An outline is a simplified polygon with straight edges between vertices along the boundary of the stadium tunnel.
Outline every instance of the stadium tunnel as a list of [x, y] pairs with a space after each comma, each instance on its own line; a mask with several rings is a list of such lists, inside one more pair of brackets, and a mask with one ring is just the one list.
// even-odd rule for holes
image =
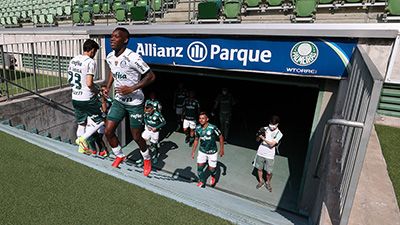
[[[224, 177], [222, 181], [227, 182], [226, 189], [218, 185], [218, 187], [230, 193], [301, 215], [309, 216], [317, 220], [319, 207], [313, 204], [320, 202], [315, 195], [327, 181], [320, 181], [316, 174], [319, 164], [325, 125], [336, 114], [337, 106], [344, 97], [342, 84], [350, 71], [350, 63], [359, 41], [354, 28], [342, 31], [336, 30], [335, 36], [331, 33], [322, 34], [320, 29], [308, 30], [299, 35], [291, 29], [264, 29], [251, 26], [238, 32], [234, 27], [213, 29], [207, 26], [188, 26], [184, 28], [172, 26], [164, 29], [156, 26], [132, 29], [128, 47], [141, 55], [157, 75], [157, 80], [150, 86], [144, 89], [145, 95], [154, 90], [163, 105], [163, 113], [168, 122], [168, 127], [163, 132], [168, 133], [176, 128], [175, 117], [172, 107], [173, 93], [181, 81], [188, 90], [195, 90], [202, 110], [210, 112], [216, 97], [222, 87], [227, 87], [237, 102], [234, 109], [227, 154], [230, 148], [236, 148], [231, 153], [238, 157], [231, 164], [239, 168], [236, 172], [250, 166], [258, 145], [255, 139], [255, 133], [262, 126], [266, 125], [270, 116], [275, 114], [281, 117], [280, 128], [284, 135], [274, 169], [278, 174], [280, 169], [287, 169], [287, 173], [280, 177], [274, 173], [273, 182], [281, 183], [280, 189], [275, 189], [272, 197], [263, 193], [257, 196], [250, 182], [256, 184], [254, 173], [250, 181], [251, 173], [245, 172], [241, 176], [233, 177], [237, 182], [233, 184]], [[109, 44], [109, 35], [112, 30], [94, 30], [88, 33], [95, 37], [105, 37], [103, 44], [107, 53], [111, 51]], [[237, 148], [245, 149], [246, 153], [251, 152], [250, 157], [244, 158], [238, 156]], [[129, 134], [125, 133], [126, 142], [130, 143]], [[211, 122], [218, 125], [218, 120], [212, 117]], [[370, 33], [364, 33], [359, 37], [369, 37]], [[236, 189], [235, 185], [244, 185]]]

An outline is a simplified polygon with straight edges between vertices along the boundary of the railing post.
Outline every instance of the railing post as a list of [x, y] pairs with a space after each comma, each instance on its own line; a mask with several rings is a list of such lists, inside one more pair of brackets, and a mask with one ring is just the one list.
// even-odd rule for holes
[[[2, 69], [3, 71], [2, 76], [1, 78], [7, 78], [6, 75], [6, 69], [5, 56], [4, 52], [3, 45], [0, 45], [0, 51], [2, 59], [2, 65], [3, 69]], [[2, 82], [5, 82], [5, 90], [7, 99], [9, 99], [9, 94], [8, 83], [7, 79], [1, 79], [1, 83]]]
[[60, 51], [60, 41], [56, 41], [57, 54], [58, 64], [58, 68], [59, 84], [60, 88], [62, 88], [62, 79], [61, 74], [62, 76], [61, 71], [61, 66]]
[[36, 92], [38, 92], [37, 76], [36, 71], [36, 66], [35, 53], [34, 44], [36, 43], [31, 43], [32, 59], [33, 74], [34, 76], [34, 87]]

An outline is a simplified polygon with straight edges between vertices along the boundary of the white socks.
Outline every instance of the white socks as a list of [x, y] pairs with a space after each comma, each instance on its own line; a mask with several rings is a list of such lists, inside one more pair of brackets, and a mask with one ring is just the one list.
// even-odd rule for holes
[[122, 147], [118, 145], [117, 147], [113, 148], [112, 149], [113, 153], [118, 157], [123, 158], [121, 157], [125, 157], [125, 155], [122, 151], [121, 148]]
[[140, 151], [141, 154], [144, 160], [150, 160], [151, 158], [150, 152], [149, 149], [145, 149], [147, 150], [144, 152]]
[[78, 138], [84, 134], [85, 132], [85, 126], [83, 125], [78, 125], [77, 129], [76, 134]]
[[94, 133], [102, 126], [104, 125], [104, 121], [101, 122], [97, 124], [95, 122], [94, 124], [90, 123], [89, 125], [89, 123], [87, 124], [85, 133], [81, 136], [86, 139], [88, 138]]

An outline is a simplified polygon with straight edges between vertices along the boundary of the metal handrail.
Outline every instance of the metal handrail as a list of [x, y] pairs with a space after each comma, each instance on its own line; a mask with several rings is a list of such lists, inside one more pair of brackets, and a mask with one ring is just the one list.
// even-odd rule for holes
[[322, 143], [320, 148], [318, 152], [317, 160], [317, 164], [314, 173], [314, 178], [320, 178], [318, 174], [320, 167], [322, 156], [322, 151], [325, 147], [327, 143], [327, 137], [329, 136], [329, 132], [325, 132], [330, 128], [331, 125], [341, 125], [351, 127], [362, 128], [363, 130], [364, 126], [364, 123], [359, 122], [355, 121], [351, 121], [343, 119], [331, 119], [329, 120], [328, 120], [324, 128], [323, 136], [322, 139]]
[[74, 111], [73, 109], [58, 102], [53, 101], [53, 100], [42, 95], [36, 92], [30, 90], [18, 84], [11, 81], [6, 78], [2, 77], [0, 77], [1, 80], [6, 82], [7, 83], [11, 83], [11, 84], [16, 86], [24, 90], [41, 98], [44, 99], [50, 103], [57, 106], [62, 108], [66, 110], [71, 113], [74, 113]]

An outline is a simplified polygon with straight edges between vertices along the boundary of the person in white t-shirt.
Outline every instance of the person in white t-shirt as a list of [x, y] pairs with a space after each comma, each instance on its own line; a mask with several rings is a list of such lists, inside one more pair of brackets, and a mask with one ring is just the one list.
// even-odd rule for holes
[[[274, 115], [271, 118], [268, 126], [260, 128], [257, 134], [256, 140], [261, 142], [258, 148], [257, 153], [255, 159], [254, 166], [258, 171], [258, 180], [259, 182], [256, 187], [258, 189], [265, 185], [270, 192], [272, 191], [271, 181], [276, 147], [280, 141], [283, 135], [281, 131], [278, 128], [279, 123], [280, 121], [279, 117]], [[266, 180], [264, 183], [263, 174], [263, 170], [267, 171], [266, 172]]]
[[144, 176], [148, 176], [151, 171], [151, 157], [145, 141], [141, 135], [143, 127], [144, 101], [144, 95], [141, 89], [152, 83], [156, 77], [147, 64], [145, 63], [140, 55], [127, 48], [130, 34], [126, 28], [118, 27], [112, 32], [111, 39], [111, 47], [113, 51], [107, 55], [106, 60], [110, 69], [109, 78], [104, 92], [107, 96], [111, 87], [113, 84], [116, 93], [111, 107], [107, 116], [105, 134], [114, 154], [117, 156], [112, 166], [117, 167], [125, 158], [125, 154], [121, 151], [121, 147], [115, 131], [119, 123], [128, 115], [129, 117], [131, 132], [133, 139], [138, 145], [144, 161], [144, 167], [143, 172]]

